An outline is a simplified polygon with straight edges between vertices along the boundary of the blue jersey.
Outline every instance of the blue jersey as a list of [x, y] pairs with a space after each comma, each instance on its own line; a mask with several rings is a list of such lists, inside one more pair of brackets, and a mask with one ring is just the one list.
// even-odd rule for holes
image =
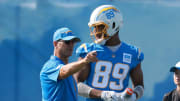
[[59, 58], [55, 56], [51, 56], [50, 60], [47, 61], [43, 67], [41, 71], [40, 76], [42, 92], [42, 100], [45, 101], [77, 101], [77, 85], [73, 77], [71, 76], [68, 77], [64, 79], [60, 80], [58, 80], [58, 78], [59, 72], [61, 68], [64, 64]]
[[[95, 62], [91, 63], [91, 69], [88, 77], [86, 81], [87, 85], [88, 85], [93, 88], [99, 89], [100, 90], [104, 90], [120, 92], [124, 91], [127, 88], [129, 80], [130, 72], [133, 68], [134, 68], [144, 59], [144, 55], [140, 50], [140, 49], [133, 46], [127, 44], [123, 42], [121, 42], [121, 46], [119, 47], [117, 51], [113, 52], [107, 47], [106, 46], [93, 43], [85, 43], [80, 46], [76, 51], [76, 54], [81, 57], [85, 57], [87, 53], [88, 53], [95, 50], [97, 53], [98, 62]], [[102, 101], [99, 99], [86, 99], [89, 101]]]

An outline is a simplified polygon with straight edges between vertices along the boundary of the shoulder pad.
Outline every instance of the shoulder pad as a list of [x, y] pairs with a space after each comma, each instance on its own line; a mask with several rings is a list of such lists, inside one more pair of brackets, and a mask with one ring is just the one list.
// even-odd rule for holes
[[91, 45], [87, 43], [83, 43], [83, 44], [79, 46], [76, 50], [76, 55], [81, 57], [85, 57], [83, 56], [85, 55], [92, 50], [90, 50]]

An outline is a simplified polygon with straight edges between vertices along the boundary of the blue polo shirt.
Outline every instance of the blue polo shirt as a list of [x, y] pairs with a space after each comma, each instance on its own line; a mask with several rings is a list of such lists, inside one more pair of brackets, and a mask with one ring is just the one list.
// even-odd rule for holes
[[51, 56], [49, 60], [45, 63], [40, 73], [40, 77], [42, 92], [42, 101], [77, 101], [77, 94], [78, 94], [77, 90], [77, 86], [76, 82], [73, 77], [74, 76], [70, 76], [64, 79], [58, 80], [58, 76], [61, 68], [64, 64], [65, 65], [62, 60], [55, 56]]

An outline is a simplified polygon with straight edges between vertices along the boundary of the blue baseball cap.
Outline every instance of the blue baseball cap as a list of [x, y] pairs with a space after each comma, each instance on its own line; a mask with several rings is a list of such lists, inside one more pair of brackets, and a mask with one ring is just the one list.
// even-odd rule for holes
[[62, 40], [69, 41], [70, 40], [74, 40], [76, 42], [80, 42], [81, 41], [80, 38], [79, 38], [73, 34], [71, 30], [69, 28], [65, 27], [57, 29], [53, 36], [53, 41]]
[[180, 70], [180, 61], [176, 63], [176, 65], [170, 68], [170, 72], [175, 72], [176, 69]]

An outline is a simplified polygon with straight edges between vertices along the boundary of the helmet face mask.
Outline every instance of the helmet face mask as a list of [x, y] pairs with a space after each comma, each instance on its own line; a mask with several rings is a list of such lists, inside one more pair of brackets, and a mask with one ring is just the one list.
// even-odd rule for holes
[[94, 40], [95, 43], [101, 43], [101, 41], [106, 40], [109, 38], [109, 34], [108, 36], [107, 31], [108, 25], [102, 22], [98, 22], [100, 23], [93, 24], [90, 26], [90, 30], [91, 34], [90, 33], [92, 40]]
[[[122, 16], [119, 10], [115, 7], [111, 5], [103, 5], [98, 7], [92, 12], [89, 23], [88, 24], [90, 28], [91, 34], [92, 39], [93, 37], [94, 42], [100, 44], [104, 45], [107, 40], [112, 36], [117, 33], [122, 26]], [[98, 28], [102, 25], [104, 26], [103, 30], [102, 28]], [[100, 29], [102, 30], [99, 30]], [[100, 34], [102, 35], [99, 35]]]

